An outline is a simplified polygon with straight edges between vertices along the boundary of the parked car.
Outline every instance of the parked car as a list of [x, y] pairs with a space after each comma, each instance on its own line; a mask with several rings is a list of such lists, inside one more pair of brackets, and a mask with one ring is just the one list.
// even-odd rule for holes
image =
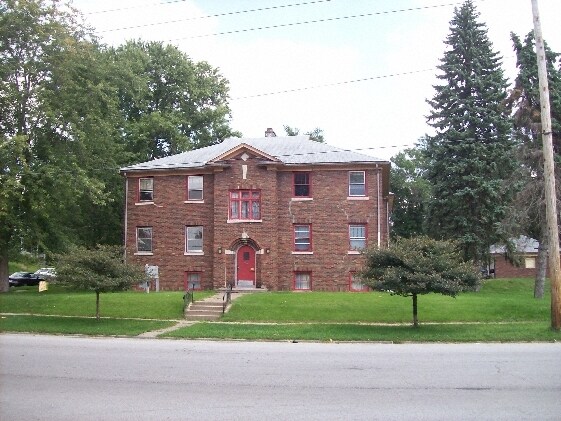
[[41, 268], [34, 272], [34, 273], [40, 280], [44, 280], [49, 281], [56, 277], [56, 273], [55, 268]]
[[9, 286], [38, 285], [41, 279], [37, 274], [29, 272], [16, 272], [9, 276]]

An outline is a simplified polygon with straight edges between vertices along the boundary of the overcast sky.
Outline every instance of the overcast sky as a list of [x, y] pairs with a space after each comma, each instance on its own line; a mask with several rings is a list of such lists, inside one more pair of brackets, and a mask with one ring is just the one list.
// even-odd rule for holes
[[[262, 137], [267, 127], [272, 127], [278, 135], [284, 135], [283, 124], [299, 128], [302, 133], [318, 127], [322, 129], [327, 143], [339, 147], [356, 150], [387, 160], [404, 148], [413, 146], [420, 136], [431, 131], [424, 118], [429, 109], [425, 100], [432, 97], [437, 65], [444, 52], [444, 42], [454, 10], [462, 1], [432, 0], [175, 0], [74, 0], [74, 5], [82, 11], [104, 43], [118, 45], [129, 39], [157, 40], [176, 45], [196, 61], [206, 61], [218, 69], [230, 83], [231, 126], [247, 137]], [[502, 54], [505, 75], [512, 79], [516, 74], [515, 61], [510, 35], [511, 31], [523, 37], [533, 29], [531, 0], [475, 0], [481, 22], [486, 23], [495, 50]], [[539, 0], [544, 37], [554, 51], [561, 52], [561, 0]]]

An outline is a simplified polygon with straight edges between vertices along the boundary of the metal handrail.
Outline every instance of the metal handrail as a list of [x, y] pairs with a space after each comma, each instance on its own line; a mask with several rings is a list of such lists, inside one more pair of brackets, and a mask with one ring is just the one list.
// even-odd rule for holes
[[223, 296], [223, 315], [225, 312], [225, 310], [228, 304], [231, 303], [231, 297], [233, 286], [231, 283], [228, 286], [226, 291]]

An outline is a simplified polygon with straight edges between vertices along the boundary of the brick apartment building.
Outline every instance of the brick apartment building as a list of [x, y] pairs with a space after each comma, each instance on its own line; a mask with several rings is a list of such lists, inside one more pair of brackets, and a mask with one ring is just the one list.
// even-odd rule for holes
[[229, 138], [219, 144], [123, 168], [121, 172], [126, 179], [125, 244], [127, 259], [142, 265], [158, 266], [159, 286], [161, 290], [201, 289], [216, 289], [231, 284], [238, 287], [278, 290], [313, 290], [332, 291], [363, 290], [363, 285], [352, 275], [361, 269], [364, 259], [360, 251], [371, 245], [387, 245], [391, 202], [389, 190], [389, 162], [309, 140], [308, 136], [276, 137], [269, 129], [264, 138]]

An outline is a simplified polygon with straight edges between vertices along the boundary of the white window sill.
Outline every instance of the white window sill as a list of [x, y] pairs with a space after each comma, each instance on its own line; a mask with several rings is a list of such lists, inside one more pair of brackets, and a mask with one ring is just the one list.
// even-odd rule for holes
[[348, 255], [358, 255], [362, 254], [362, 252], [357, 250], [352, 250], [347, 252]]
[[306, 201], [313, 201], [313, 198], [311, 197], [295, 197], [291, 198], [291, 201], [295, 202]]
[[233, 219], [229, 219], [228, 218], [227, 223], [262, 223], [262, 220], [251, 220]]
[[293, 251], [292, 254], [295, 255], [313, 255], [313, 251]]
[[202, 252], [185, 252], [184, 255], [187, 256], [204, 256], [204, 252], [200, 251]]
[[202, 204], [206, 203], [203, 201], [205, 200], [187, 200], [183, 202], [185, 203]]
[[360, 201], [369, 200], [371, 199], [367, 196], [349, 196], [348, 195], [347, 200], [353, 201]]
[[152, 201], [145, 201], [141, 202], [136, 202], [135, 205], [138, 206], [150, 205], [154, 205], [154, 202]]
[[134, 255], [139, 256], [152, 256], [153, 254], [153, 252], [137, 252], [135, 253], [134, 254]]

